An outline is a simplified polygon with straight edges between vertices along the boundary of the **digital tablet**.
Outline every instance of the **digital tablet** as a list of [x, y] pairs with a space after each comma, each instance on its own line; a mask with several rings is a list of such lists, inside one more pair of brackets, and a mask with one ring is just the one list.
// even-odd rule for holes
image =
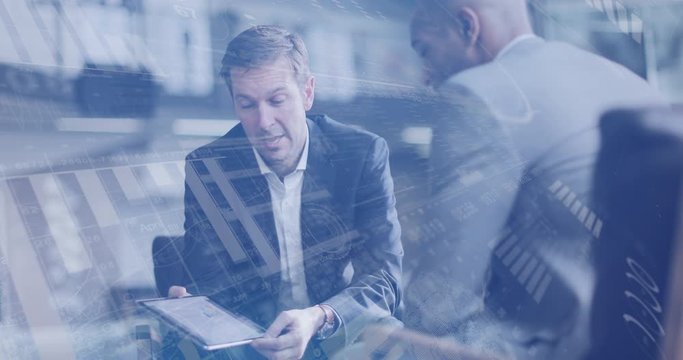
[[136, 302], [144, 307], [169, 324], [181, 330], [189, 335], [193, 341], [206, 350], [213, 350], [227, 348], [250, 343], [254, 339], [262, 337], [265, 331], [262, 327], [243, 317], [235, 314], [221, 307], [205, 296], [189, 296], [180, 298], [165, 298], [140, 300]]

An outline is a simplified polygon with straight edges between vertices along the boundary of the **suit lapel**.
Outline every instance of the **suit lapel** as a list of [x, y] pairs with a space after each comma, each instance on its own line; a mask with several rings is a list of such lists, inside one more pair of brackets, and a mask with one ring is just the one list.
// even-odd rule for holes
[[[236, 132], [226, 150], [221, 151], [223, 156], [218, 160], [222, 170], [237, 194], [237, 200], [239, 204], [230, 204], [231, 209], [235, 211], [240, 208], [248, 210], [238, 213], [239, 222], [231, 221], [230, 226], [254, 265], [259, 268], [265, 267], [265, 263], [254, 242], [265, 240], [272, 249], [279, 261], [279, 247], [273, 215], [270, 192], [266, 178], [261, 174], [251, 146], [242, 128], [235, 128]], [[276, 293], [279, 288], [280, 276], [279, 272], [275, 272], [264, 278], [272, 293]], [[247, 216], [257, 225], [258, 234], [254, 234], [247, 231], [244, 225], [244, 220], [248, 221]], [[255, 271], [254, 276], [258, 275], [260, 271]]]
[[337, 176], [336, 170], [333, 160], [334, 148], [315, 122], [308, 120], [310, 137], [308, 162], [303, 182], [301, 198], [301, 219], [300, 219], [302, 247], [304, 254], [304, 267], [309, 298], [312, 303], [317, 303], [330, 296], [334, 287], [329, 284], [335, 280], [331, 278], [334, 267], [320, 263], [325, 258], [317, 253], [318, 249], [314, 252], [309, 251], [314, 247], [323, 243], [333, 237], [337, 230], [334, 224], [338, 224], [334, 198]]
[[321, 228], [323, 215], [333, 210], [332, 194], [335, 184], [335, 169], [330, 157], [331, 146], [315, 122], [308, 120], [310, 141], [309, 146], [308, 164], [304, 176], [301, 197], [301, 221], [302, 245], [304, 251], [320, 242]]

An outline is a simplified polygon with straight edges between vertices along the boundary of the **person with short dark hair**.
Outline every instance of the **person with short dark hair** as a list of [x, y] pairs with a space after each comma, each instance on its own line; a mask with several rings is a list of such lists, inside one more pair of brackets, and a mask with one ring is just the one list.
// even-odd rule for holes
[[[439, 122], [446, 125], [447, 131], [434, 131], [431, 154], [434, 166], [435, 188], [426, 211], [428, 219], [439, 219], [443, 225], [424, 247], [434, 249], [437, 257], [425, 257], [405, 287], [406, 310], [403, 319], [407, 327], [439, 336], [449, 337], [478, 349], [510, 354], [514, 357], [547, 359], [578, 358], [587, 345], [587, 319], [592, 291], [591, 269], [589, 265], [592, 243], [599, 240], [603, 222], [590, 200], [593, 164], [598, 146], [597, 124], [601, 113], [615, 107], [663, 104], [664, 98], [645, 81], [622, 66], [566, 43], [545, 40], [532, 32], [526, 0], [418, 0], [410, 25], [411, 45], [424, 62], [425, 83], [444, 93], [450, 93], [454, 111], [446, 112]], [[468, 203], [461, 211], [453, 211]]]
[[327, 357], [327, 348], [319, 341], [339, 335], [343, 344], [352, 342], [368, 324], [392, 317], [401, 300], [402, 249], [386, 141], [377, 135], [339, 123], [323, 115], [306, 115], [313, 105], [315, 80], [309, 69], [307, 49], [299, 36], [279, 26], [255, 26], [241, 33], [228, 44], [221, 72], [229, 88], [239, 124], [219, 139], [192, 152], [186, 159], [186, 170], [184, 260], [190, 277], [170, 289], [170, 296], [184, 296], [188, 291], [209, 296], [223, 306], [268, 327], [265, 337], [254, 341], [250, 346], [269, 359], [298, 359], [302, 357]]

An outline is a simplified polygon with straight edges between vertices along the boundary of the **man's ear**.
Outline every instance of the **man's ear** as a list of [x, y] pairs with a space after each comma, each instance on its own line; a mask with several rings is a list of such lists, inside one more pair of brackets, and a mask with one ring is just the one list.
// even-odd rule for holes
[[463, 7], [458, 10], [457, 15], [457, 21], [460, 33], [460, 34], [467, 45], [473, 46], [478, 42], [481, 30], [481, 26], [478, 15], [472, 8], [468, 7]]
[[315, 94], [315, 77], [311, 75], [305, 82], [303, 85], [303, 95], [304, 107], [307, 112], [312, 108], [314, 100]]

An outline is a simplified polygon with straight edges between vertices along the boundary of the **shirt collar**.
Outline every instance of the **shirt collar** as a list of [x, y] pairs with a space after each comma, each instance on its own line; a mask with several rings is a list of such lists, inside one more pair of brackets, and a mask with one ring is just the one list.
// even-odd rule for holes
[[[300, 158], [295, 170], [306, 170], [307, 166], [308, 155], [309, 143], [309, 137], [310, 139], [309, 133], [308, 126], [306, 126], [306, 139], [303, 151]], [[274, 173], [268, 166], [262, 158], [256, 149], [252, 146], [253, 151], [261, 173], [263, 175], [270, 173]]]
[[536, 38], [538, 37], [534, 34], [524, 34], [519, 36], [518, 36], [511, 41], [499, 51], [494, 60], [498, 60], [508, 52], [515, 46], [521, 42], [529, 39]]

